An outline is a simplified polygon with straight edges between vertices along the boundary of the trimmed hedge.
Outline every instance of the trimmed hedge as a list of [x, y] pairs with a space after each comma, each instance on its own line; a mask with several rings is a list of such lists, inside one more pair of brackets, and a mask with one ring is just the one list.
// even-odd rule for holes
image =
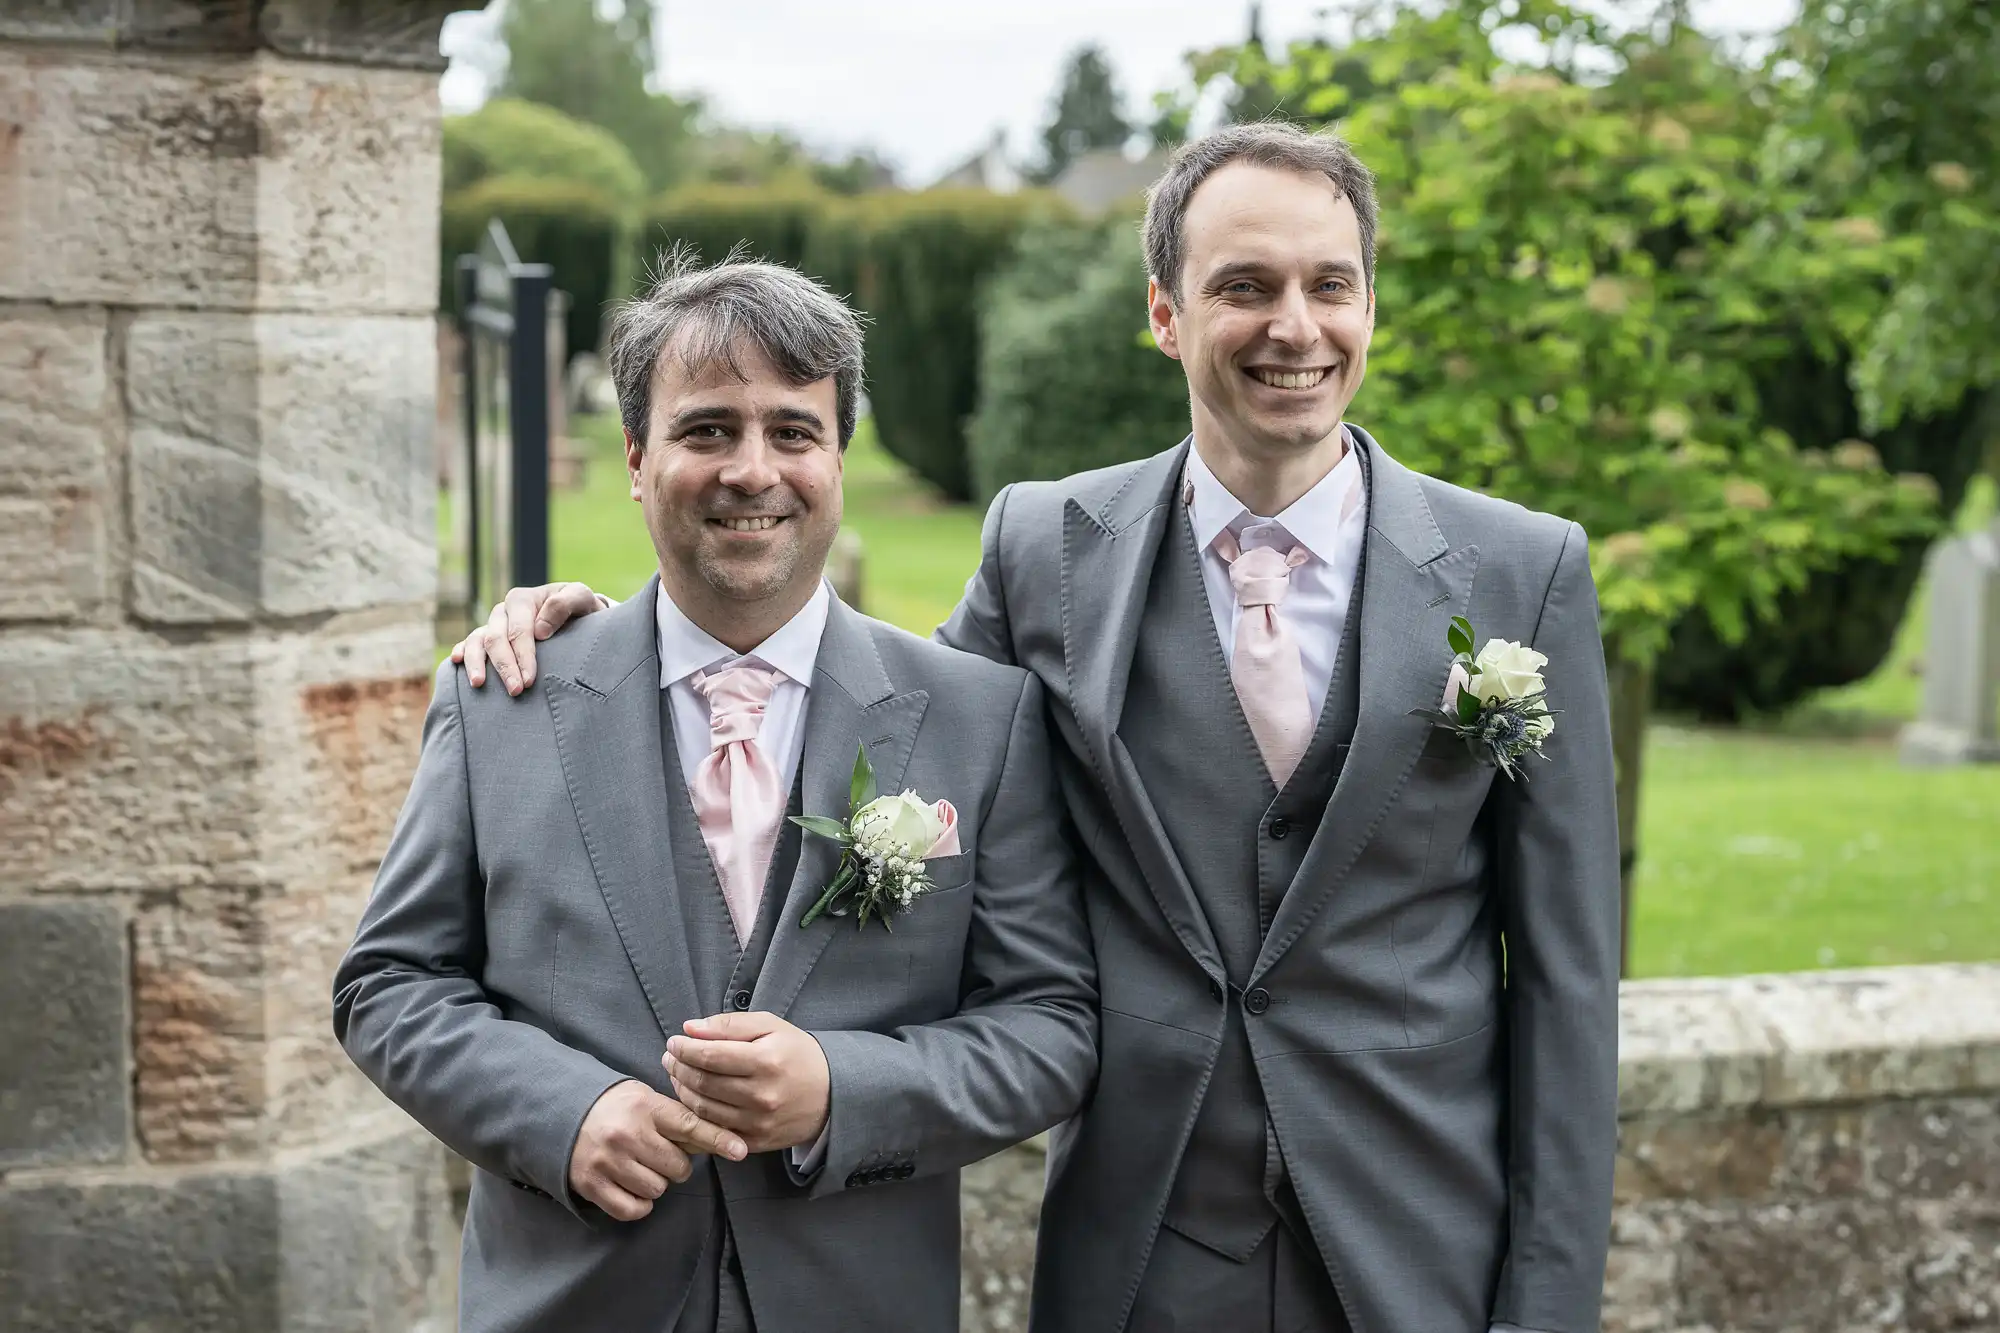
[[[1001, 195], [969, 190], [937, 190], [908, 195], [866, 197], [855, 210], [853, 269], [856, 294], [871, 318], [869, 353], [870, 402], [876, 429], [886, 449], [954, 501], [971, 498], [972, 484], [965, 428], [978, 403], [982, 308], [988, 279], [1007, 262], [1024, 227], [1068, 216], [1069, 210], [1056, 197], [1036, 192]], [[822, 249], [818, 263], [837, 269], [842, 259]]]
[[586, 185], [622, 209], [637, 209], [644, 197], [644, 177], [626, 148], [609, 132], [547, 106], [506, 97], [488, 102], [471, 114], [443, 119], [443, 190], [447, 197], [492, 177], [515, 176], [566, 181]]
[[490, 218], [500, 218], [522, 260], [550, 264], [555, 285], [571, 295], [565, 330], [569, 355], [597, 350], [606, 304], [629, 287], [625, 269], [629, 256], [629, 228], [624, 210], [600, 192], [578, 182], [498, 175], [446, 197], [441, 225], [442, 269], [441, 309], [455, 309], [455, 263], [458, 255], [477, 252]]
[[989, 284], [984, 312], [979, 402], [968, 431], [975, 492], [982, 503], [1011, 481], [1051, 478], [1148, 456], [1176, 444], [1189, 430], [1188, 393], [1181, 367], [1144, 339], [1146, 274], [1139, 236], [1129, 219], [1097, 228], [1037, 228], [1022, 238], [1016, 259]]
[[797, 186], [777, 189], [723, 184], [709, 184], [671, 192], [656, 199], [647, 209], [635, 277], [649, 274], [661, 253], [680, 243], [691, 246], [705, 263], [719, 263], [740, 246], [749, 257], [804, 269], [814, 230], [825, 224], [827, 214], [839, 202], [823, 191]]

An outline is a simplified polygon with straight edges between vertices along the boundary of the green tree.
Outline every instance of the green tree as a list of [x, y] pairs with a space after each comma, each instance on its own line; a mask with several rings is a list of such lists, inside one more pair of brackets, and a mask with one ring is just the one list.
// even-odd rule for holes
[[1126, 119], [1111, 67], [1101, 47], [1086, 44], [1072, 54], [1063, 73], [1062, 83], [1041, 136], [1044, 156], [1031, 176], [1041, 184], [1055, 180], [1075, 159], [1092, 150], [1121, 148], [1133, 132], [1133, 125]]
[[2000, 302], [1995, 301], [1994, 255], [2000, 253], [2000, 162], [1996, 162], [1995, 126], [2000, 124], [2000, 11], [1988, 0], [1807, 0], [1779, 58], [1790, 73], [1792, 127], [1802, 149], [1824, 164], [1821, 175], [1828, 192], [1853, 196], [1892, 232], [1920, 237], [1892, 298], [1862, 338], [1857, 375], [1872, 422], [1892, 423], [1909, 414], [1950, 410], [1972, 392], [2000, 384]]
[[509, 59], [498, 93], [557, 108], [572, 117], [604, 127], [624, 144], [655, 190], [673, 184], [686, 174], [699, 106], [650, 89], [656, 64], [650, 0], [625, 0], [610, 18], [600, 14], [596, 0], [507, 0], [500, 29]]

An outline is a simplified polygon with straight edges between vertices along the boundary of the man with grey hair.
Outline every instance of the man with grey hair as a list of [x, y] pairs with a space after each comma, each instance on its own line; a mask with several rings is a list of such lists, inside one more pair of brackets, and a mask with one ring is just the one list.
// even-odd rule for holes
[[642, 593], [547, 647], [536, 686], [513, 694], [465, 690], [458, 667], [440, 669], [417, 774], [335, 989], [334, 1027], [350, 1056], [392, 1099], [478, 1168], [466, 1220], [458, 1326], [470, 1333], [742, 1333], [763, 1330], [952, 1330], [958, 1314], [958, 1168], [1075, 1113], [1095, 1073], [1094, 967], [1050, 758], [1041, 685], [1033, 675], [904, 634], [841, 605], [822, 575], [840, 518], [842, 457], [855, 425], [862, 358], [860, 323], [840, 302], [793, 270], [740, 261], [700, 270], [684, 259], [615, 318], [611, 352], [632, 487], [657, 550], [658, 572]]
[[[1484, 1333], [1491, 1326], [1574, 1333], [1597, 1329], [1615, 1148], [1619, 874], [1606, 684], [1584, 533], [1575, 525], [1406, 470], [1344, 413], [1361, 385], [1375, 318], [1375, 207], [1371, 175], [1342, 141], [1280, 124], [1231, 127], [1184, 147], [1151, 192], [1145, 227], [1152, 336], [1187, 373], [1192, 436], [1146, 461], [1003, 490], [988, 512], [981, 563], [941, 641], [1033, 671], [1046, 687], [1068, 812], [1089, 852], [1084, 875], [1101, 986], [1100, 1078], [1089, 1106], [1054, 1137], [1036, 1268], [1032, 1326], [1040, 1333], [1354, 1329], [1359, 1333]], [[594, 604], [562, 586], [527, 594], [468, 643], [469, 660], [490, 653], [510, 690], [532, 666], [533, 637]]]

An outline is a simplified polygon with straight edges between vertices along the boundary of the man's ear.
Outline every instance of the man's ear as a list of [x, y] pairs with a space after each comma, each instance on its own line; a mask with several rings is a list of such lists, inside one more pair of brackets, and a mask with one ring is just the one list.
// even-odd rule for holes
[[640, 488], [640, 473], [643, 456], [643, 445], [636, 444], [628, 431], [623, 431], [629, 486], [630, 498], [636, 501], [642, 499]]
[[1164, 353], [1175, 360], [1180, 360], [1177, 335], [1174, 323], [1175, 311], [1172, 299], [1156, 280], [1149, 276], [1147, 294], [1150, 331], [1156, 346]]

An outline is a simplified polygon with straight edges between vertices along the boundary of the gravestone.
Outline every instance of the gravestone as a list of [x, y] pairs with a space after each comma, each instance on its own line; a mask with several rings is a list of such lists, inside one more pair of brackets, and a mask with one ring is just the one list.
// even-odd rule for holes
[[2000, 694], [2000, 519], [1985, 529], [1940, 543], [1933, 554], [1929, 571], [1929, 641], [1924, 662], [1920, 718], [1904, 730], [1901, 748], [1905, 761], [1918, 766], [2000, 761], [2000, 731], [1996, 731], [1996, 696]]
[[439, 1147], [356, 1073], [331, 1036], [330, 986], [409, 779], [429, 689], [436, 576], [434, 414], [440, 153], [437, 37], [449, 0], [0, 0], [0, 662], [0, 1178], [0, 1324], [12, 1333], [141, 1328], [157, 1333], [402, 1333], [449, 1329], [456, 1244]]

